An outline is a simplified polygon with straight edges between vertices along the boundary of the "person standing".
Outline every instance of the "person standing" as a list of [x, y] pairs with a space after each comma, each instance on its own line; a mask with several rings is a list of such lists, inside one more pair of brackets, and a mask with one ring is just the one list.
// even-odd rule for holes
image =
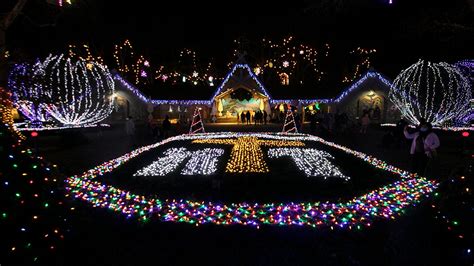
[[171, 122], [169, 121], [169, 117], [170, 116], [166, 115], [164, 120], [162, 124], [163, 135], [163, 139], [165, 139], [169, 137], [170, 136]]
[[369, 113], [367, 112], [366, 112], [361, 119], [361, 126], [360, 133], [361, 133], [365, 134], [367, 131], [367, 129], [370, 123]]
[[245, 124], [246, 115], [244, 111], [242, 111], [240, 115], [242, 124]]
[[267, 123], [267, 119], [268, 115], [266, 111], [267, 110], [263, 110], [263, 118], [265, 126]]
[[131, 116], [129, 116], [125, 124], [125, 131], [127, 136], [129, 140], [129, 145], [130, 147], [134, 147], [135, 145], [135, 124]]
[[302, 126], [300, 116], [296, 111], [294, 117], [295, 126], [298, 132], [301, 132], [301, 124]]
[[315, 135], [316, 133], [316, 129], [317, 123], [315, 114], [311, 114], [310, 117], [310, 131], [312, 135]]
[[439, 137], [432, 131], [432, 127], [430, 123], [424, 123], [419, 125], [419, 131], [413, 133], [409, 133], [406, 125], [404, 129], [404, 134], [407, 139], [412, 139], [412, 145], [411, 143], [410, 153], [412, 157], [412, 171], [420, 175], [424, 176], [427, 174], [427, 170], [430, 171], [433, 164], [437, 157], [437, 149], [440, 145]]
[[247, 124], [250, 124], [251, 115], [249, 110], [248, 112], [247, 110], [246, 115], [246, 120]]

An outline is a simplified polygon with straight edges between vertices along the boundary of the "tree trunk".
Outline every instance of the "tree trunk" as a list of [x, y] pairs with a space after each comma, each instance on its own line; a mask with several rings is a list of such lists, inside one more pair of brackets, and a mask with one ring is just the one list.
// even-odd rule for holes
[[6, 45], [6, 30], [1, 27], [0, 28], [0, 87], [6, 87], [8, 76], [8, 66], [7, 57], [6, 50], [7, 52]]
[[6, 87], [7, 82], [8, 78], [8, 59], [6, 56], [7, 49], [6, 42], [6, 32], [16, 18], [21, 12], [23, 8], [28, 0], [18, 0], [18, 1], [10, 12], [8, 12], [5, 16], [0, 19], [0, 87]]

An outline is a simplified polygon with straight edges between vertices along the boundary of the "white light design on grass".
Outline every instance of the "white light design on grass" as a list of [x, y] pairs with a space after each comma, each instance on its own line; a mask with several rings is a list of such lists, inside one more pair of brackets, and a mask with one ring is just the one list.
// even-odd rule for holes
[[311, 148], [271, 148], [268, 152], [268, 158], [279, 158], [285, 156], [290, 156], [294, 161], [299, 169], [304, 172], [308, 176], [321, 176], [325, 179], [328, 177], [336, 177], [348, 180], [351, 178], [342, 173], [338, 168], [331, 163], [328, 159], [335, 159], [332, 155], [327, 152]]
[[164, 176], [174, 171], [189, 155], [189, 154], [186, 148], [171, 148], [164, 152], [164, 157], [159, 158], [150, 165], [136, 172], [133, 176]]
[[184, 175], [208, 175], [212, 174], [217, 171], [217, 166], [218, 158], [224, 153], [224, 149], [206, 148], [207, 149], [200, 150], [190, 153], [191, 159], [187, 163], [185, 167], [180, 174]]
[[135, 173], [134, 176], [164, 176], [175, 171], [186, 159], [190, 158], [183, 170], [181, 172], [182, 175], [209, 175], [216, 172], [218, 159], [224, 153], [223, 149], [210, 148], [194, 151], [189, 151], [185, 148], [181, 147], [182, 148], [171, 148], [164, 152], [164, 157], [159, 158], [151, 164], [143, 168]]

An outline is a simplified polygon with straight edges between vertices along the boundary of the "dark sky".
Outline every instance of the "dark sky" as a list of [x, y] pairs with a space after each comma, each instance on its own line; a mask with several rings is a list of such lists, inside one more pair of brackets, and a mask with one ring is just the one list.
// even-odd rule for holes
[[[10, 49], [22, 49], [32, 56], [39, 56], [64, 49], [69, 43], [87, 42], [106, 54], [111, 54], [112, 46], [126, 38], [130, 39], [137, 50], [159, 63], [173, 60], [172, 55], [185, 47], [195, 49], [202, 58], [212, 57], [223, 62], [228, 62], [232, 47], [232, 39], [242, 36], [254, 41], [263, 37], [279, 39], [290, 34], [316, 47], [329, 42], [337, 52], [346, 52], [358, 46], [377, 49], [378, 53], [374, 63], [375, 67], [393, 78], [400, 69], [406, 67], [421, 57], [437, 61], [452, 61], [474, 57], [474, 3], [469, 4], [469, 0], [393, 0], [394, 4], [389, 5], [387, 0], [335, 0], [313, 1], [306, 0], [278, 1], [208, 1], [152, 1], [74, 0], [74, 7], [59, 11], [41, 1], [31, 0], [24, 10], [28, 17], [23, 16], [18, 18], [8, 35]], [[55, 22], [55, 27], [39, 27], [35, 24]]]

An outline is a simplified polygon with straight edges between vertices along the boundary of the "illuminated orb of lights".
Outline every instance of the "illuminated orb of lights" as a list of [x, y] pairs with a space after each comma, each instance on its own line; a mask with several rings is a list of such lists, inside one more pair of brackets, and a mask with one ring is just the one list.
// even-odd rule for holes
[[[52, 117], [64, 125], [81, 125], [97, 123], [104, 119], [112, 112], [113, 106], [114, 83], [111, 75], [107, 67], [94, 62], [87, 62], [83, 60], [76, 61], [61, 55], [50, 55], [40, 64], [43, 74], [44, 83], [43, 88], [44, 92], [48, 95], [48, 103], [45, 108]], [[94, 65], [91, 68], [90, 64]]]
[[458, 119], [465, 116], [469, 109], [469, 103], [472, 93], [468, 81], [458, 68], [445, 62], [435, 63], [423, 60], [420, 60], [401, 72], [396, 78], [390, 91], [389, 96], [390, 100], [394, 103], [401, 112], [403, 117], [413, 124], [417, 125], [422, 117], [433, 125], [440, 126]]
[[41, 77], [42, 72], [40, 62], [36, 62], [35, 64], [25, 63], [15, 64], [9, 74], [8, 86], [12, 93], [12, 98], [16, 108], [23, 114], [26, 119], [33, 123], [40, 123], [48, 121], [48, 115], [44, 107], [47, 96], [43, 88], [43, 83]]

